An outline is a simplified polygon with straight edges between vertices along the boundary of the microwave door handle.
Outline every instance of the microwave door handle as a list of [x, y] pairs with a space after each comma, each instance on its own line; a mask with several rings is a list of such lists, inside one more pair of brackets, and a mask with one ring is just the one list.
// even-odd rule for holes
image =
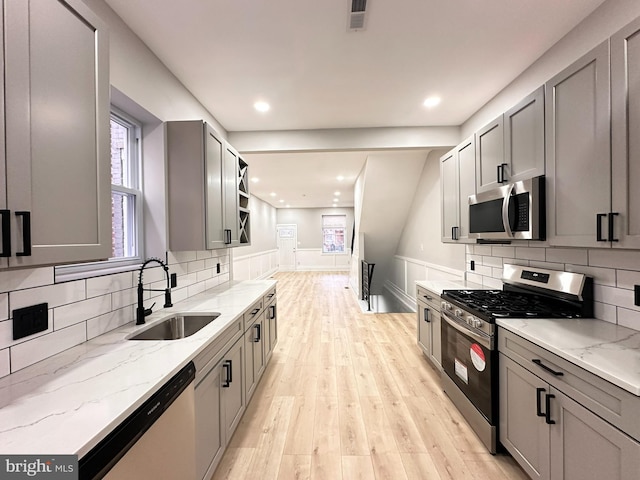
[[503, 200], [502, 211], [502, 219], [504, 228], [506, 233], [508, 237], [514, 237], [509, 223], [509, 205], [511, 197], [515, 184], [508, 185], [508, 190], [505, 195]]

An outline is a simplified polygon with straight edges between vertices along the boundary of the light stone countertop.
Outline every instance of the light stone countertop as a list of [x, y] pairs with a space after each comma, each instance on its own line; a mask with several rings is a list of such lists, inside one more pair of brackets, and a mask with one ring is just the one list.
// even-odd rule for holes
[[635, 395], [640, 397], [640, 331], [634, 330], [596, 319], [498, 319], [497, 324], [515, 334], [602, 378]]
[[[161, 309], [146, 318], [147, 325], [137, 326], [131, 323], [19, 371], [0, 380], [0, 454], [77, 454], [81, 458], [183, 367], [200, 353], [257, 300], [275, 286], [275, 280], [235, 282], [208, 290], [166, 309]], [[169, 341], [128, 341], [126, 336], [174, 313], [175, 312], [221, 313], [219, 317], [195, 334], [184, 339]]]
[[444, 290], [486, 290], [490, 289], [479, 284], [463, 280], [425, 280], [423, 281], [416, 281], [416, 284], [430, 291], [441, 295]]

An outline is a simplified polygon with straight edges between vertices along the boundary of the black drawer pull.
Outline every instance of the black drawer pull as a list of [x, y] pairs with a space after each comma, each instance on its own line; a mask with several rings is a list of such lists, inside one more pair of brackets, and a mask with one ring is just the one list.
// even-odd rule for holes
[[256, 343], [260, 342], [261, 338], [261, 325], [259, 324], [254, 325], [254, 326], [256, 334], [254, 337], [254, 343]]
[[545, 414], [542, 410], [542, 405], [541, 407], [542, 402], [540, 394], [545, 392], [546, 390], [543, 388], [536, 388], [536, 415], [539, 417], [543, 417], [546, 415]]
[[555, 421], [551, 419], [551, 412], [550, 414], [551, 406], [551, 399], [556, 397], [554, 395], [550, 394], [546, 394], [545, 397], [545, 405], [546, 409], [545, 416], [545, 420], [546, 424], [551, 425], [556, 423]]
[[269, 308], [270, 312], [270, 316], [269, 319], [271, 320], [276, 318], [276, 305], [271, 305]]
[[222, 387], [225, 388], [229, 388], [232, 381], [232, 361], [230, 360], [225, 360], [222, 366], [225, 371], [225, 378], [224, 378]]
[[616, 218], [620, 214], [616, 212], [612, 212], [608, 214], [608, 228], [609, 240], [612, 242], [617, 242], [620, 240], [616, 238], [615, 239], [614, 222], [615, 216]]
[[430, 309], [426, 308], [424, 308], [424, 316], [425, 322], [430, 323]]
[[260, 311], [260, 308], [257, 308], [253, 310], [250, 313], [250, 315], [254, 316], [255, 315]]
[[600, 213], [596, 215], [597, 218], [596, 223], [597, 221], [596, 230], [596, 240], [599, 242], [605, 242], [609, 240], [607, 239], [602, 237], [602, 218], [606, 217], [608, 215], [603, 213]]
[[555, 376], [564, 376], [563, 372], [560, 372], [556, 371], [545, 365], [544, 365], [540, 359], [532, 359], [531, 361], [543, 369], [552, 374]]
[[433, 300], [433, 297], [427, 295], [423, 295], [423, 296], [426, 300], [431, 301]]
[[2, 209], [0, 212], [1, 219], [2, 237], [2, 252], [0, 253], [0, 257], [11, 257], [11, 243], [10, 220], [10, 210]]
[[31, 234], [30, 211], [16, 211], [15, 214], [18, 217], [23, 217], [23, 252], [16, 252], [16, 256], [31, 256]]

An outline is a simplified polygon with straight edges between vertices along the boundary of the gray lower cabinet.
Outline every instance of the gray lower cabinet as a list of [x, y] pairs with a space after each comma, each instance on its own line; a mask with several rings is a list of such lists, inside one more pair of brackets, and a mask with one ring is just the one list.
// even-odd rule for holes
[[638, 433], [637, 411], [639, 399], [565, 361], [525, 340], [501, 328], [499, 332], [499, 369], [500, 401], [499, 440], [531, 478], [559, 480], [609, 479], [616, 480], [635, 480], [640, 476], [640, 442], [635, 437]]
[[476, 165], [474, 136], [472, 136], [442, 157], [440, 169], [441, 175], [441, 241], [447, 243], [475, 243], [475, 239], [469, 239], [469, 210], [468, 197], [476, 193], [475, 185]]
[[417, 317], [417, 342], [424, 354], [433, 364], [438, 370], [442, 371], [441, 321], [440, 308], [440, 297], [435, 293], [418, 286], [417, 289], [417, 304], [418, 308]]
[[278, 340], [278, 330], [277, 307], [277, 302], [275, 297], [267, 307], [266, 314], [266, 320], [265, 331], [267, 338], [266, 346], [268, 344], [267, 357], [267, 362], [271, 356], [274, 350]]
[[103, 22], [81, 0], [20, 1], [4, 0], [3, 5], [3, 45], [4, 91], [1, 101], [3, 121], [1, 156], [0, 207], [2, 214], [3, 239], [11, 239], [11, 245], [3, 241], [3, 256], [9, 256], [0, 267], [43, 265], [107, 259], [111, 256], [111, 227], [109, 121], [109, 57], [107, 29]]
[[246, 394], [247, 400], [251, 398], [257, 386], [266, 365], [266, 360], [265, 351], [266, 345], [264, 333], [265, 331], [265, 315], [263, 311], [261, 314], [254, 319], [252, 323], [248, 326], [244, 336], [245, 338], [245, 353], [246, 357], [245, 370], [245, 382]]
[[[209, 479], [215, 470], [246, 408], [246, 401], [244, 380], [245, 370], [245, 338], [236, 334], [234, 343], [222, 356], [214, 349], [204, 354], [209, 356], [208, 362], [196, 372], [195, 404], [196, 426], [196, 470], [198, 479]], [[195, 360], [196, 368], [207, 360], [200, 357]]]

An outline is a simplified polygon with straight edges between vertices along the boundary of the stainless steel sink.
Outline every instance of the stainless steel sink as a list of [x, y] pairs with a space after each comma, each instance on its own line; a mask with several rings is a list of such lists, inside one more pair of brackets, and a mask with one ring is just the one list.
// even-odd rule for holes
[[204, 315], [178, 315], [166, 319], [139, 333], [128, 338], [128, 340], [174, 340], [184, 338], [194, 334], [220, 316], [219, 313]]

